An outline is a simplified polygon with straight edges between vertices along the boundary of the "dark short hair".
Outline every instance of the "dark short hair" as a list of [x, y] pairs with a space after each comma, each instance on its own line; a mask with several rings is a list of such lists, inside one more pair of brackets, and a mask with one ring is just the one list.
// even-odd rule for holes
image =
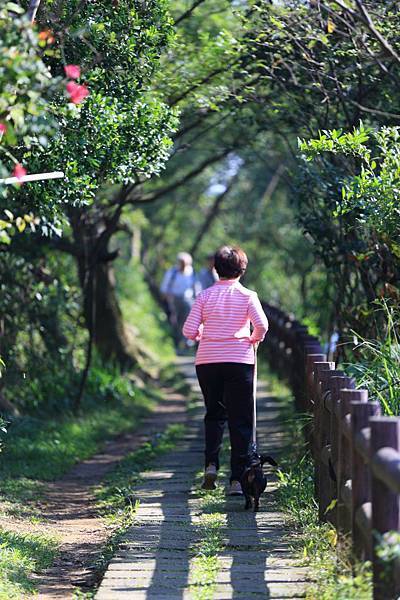
[[214, 265], [219, 277], [226, 278], [236, 278], [244, 274], [248, 264], [248, 260], [244, 251], [238, 247], [223, 246], [218, 249], [214, 256]]

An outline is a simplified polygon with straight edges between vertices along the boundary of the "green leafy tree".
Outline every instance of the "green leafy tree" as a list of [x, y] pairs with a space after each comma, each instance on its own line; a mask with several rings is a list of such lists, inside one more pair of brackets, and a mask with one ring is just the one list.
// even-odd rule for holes
[[42, 4], [36, 16], [41, 30], [50, 31], [54, 39], [53, 54], [45, 58], [54, 76], [61, 76], [65, 65], [80, 67], [73, 75], [71, 101], [75, 102], [74, 93], [84, 90], [82, 100], [65, 109], [65, 98], [63, 94], [52, 103], [58, 122], [58, 131], [45, 151], [28, 153], [30, 162], [35, 168], [63, 169], [66, 175], [64, 181], [33, 185], [20, 190], [18, 197], [20, 204], [48, 202], [50, 198], [64, 208], [62, 221], [55, 224], [53, 215], [43, 223], [49, 233], [63, 229], [63, 237], [46, 239], [41, 236], [41, 241], [72, 255], [76, 261], [83, 295], [84, 314], [91, 338], [105, 359], [114, 359], [124, 366], [134, 363], [134, 349], [128, 343], [114, 289], [111, 263], [116, 255], [109, 248], [111, 238], [117, 232], [124, 209], [134, 201], [137, 188], [148, 178], [159, 173], [167, 159], [176, 118], [165, 102], [150, 95], [150, 84], [161, 55], [174, 36], [166, 4], [163, 0], [146, 3], [132, 0], [119, 1], [117, 7], [108, 2], [94, 3], [69, 1]]
[[400, 238], [398, 193], [400, 165], [399, 140], [399, 127], [368, 130], [362, 126], [349, 133], [334, 130], [320, 134], [319, 138], [302, 142], [300, 146], [306, 160], [302, 182], [302, 204], [306, 209], [301, 223], [313, 239], [317, 252], [323, 256], [336, 290], [336, 318], [342, 330], [351, 329], [371, 338], [378, 337], [382, 323], [378, 316], [384, 314], [376, 311], [374, 301], [378, 298], [389, 298], [398, 308], [400, 300]]
[[[24, 9], [14, 3], [8, 2], [0, 10], [0, 178], [4, 179], [11, 176], [14, 170], [17, 174], [32, 169], [30, 164], [21, 165], [24, 153], [39, 152], [48, 146], [49, 139], [54, 133], [57, 124], [51, 109], [51, 99], [60, 88], [61, 78], [53, 78], [43, 60], [43, 54], [48, 51], [48, 38], [40, 40], [37, 32], [26, 17]], [[34, 228], [37, 223], [37, 217], [32, 214], [33, 205], [27, 202], [23, 214], [15, 200], [15, 192], [10, 187], [0, 183], [0, 244], [10, 244], [11, 236], [15, 231], [23, 232], [27, 224]], [[46, 212], [43, 202], [39, 208], [39, 212]], [[49, 207], [54, 205], [53, 199], [48, 197]]]

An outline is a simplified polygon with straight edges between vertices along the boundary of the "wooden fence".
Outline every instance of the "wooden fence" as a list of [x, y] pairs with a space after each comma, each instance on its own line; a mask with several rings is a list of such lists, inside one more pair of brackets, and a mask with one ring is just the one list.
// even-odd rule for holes
[[312, 414], [311, 426], [307, 434], [315, 466], [315, 492], [319, 507], [319, 516], [322, 521], [329, 521], [337, 528], [339, 549], [344, 539], [350, 539], [356, 556], [363, 560], [371, 560], [373, 565], [373, 600], [390, 600], [400, 598], [400, 569], [398, 560], [383, 564], [376, 553], [383, 535], [393, 531], [400, 532], [400, 418], [382, 416], [379, 403], [368, 400], [368, 391], [355, 388], [355, 382], [328, 360], [317, 338], [309, 334], [308, 329], [292, 317], [269, 305], [263, 305], [271, 323], [267, 342], [264, 347], [272, 368], [288, 381], [293, 391], [297, 410]]

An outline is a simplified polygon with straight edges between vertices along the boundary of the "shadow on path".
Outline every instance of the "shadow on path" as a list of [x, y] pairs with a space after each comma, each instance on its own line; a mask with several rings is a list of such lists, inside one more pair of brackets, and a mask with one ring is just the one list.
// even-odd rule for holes
[[[203, 464], [203, 408], [188, 416], [186, 432], [175, 449], [159, 460], [153, 470], [143, 474], [143, 483], [134, 491], [141, 502], [135, 524], [130, 528], [117, 554], [112, 561], [96, 596], [96, 600], [189, 600], [198, 598], [196, 586], [190, 587], [191, 548], [196, 543], [197, 529], [193, 519], [203, 512], [197, 493], [191, 491], [195, 474]], [[262, 496], [261, 511], [256, 513], [244, 511], [244, 497], [227, 498], [223, 510], [227, 517], [227, 524], [222, 531], [224, 548], [218, 558], [219, 569], [214, 587], [203, 590], [211, 600], [236, 600], [300, 598], [305, 596], [306, 570], [297, 566], [290, 548], [292, 542], [289, 530], [285, 527], [283, 515], [278, 510], [274, 497], [274, 482], [272, 477], [268, 487], [269, 492]], [[261, 451], [279, 456], [279, 450], [288, 442], [280, 418], [280, 402], [271, 397], [261, 385], [259, 397], [258, 427]], [[180, 368], [194, 388], [196, 382], [192, 361], [180, 359]]]
[[[182, 600], [189, 584], [190, 548], [195, 538], [195, 532], [191, 521], [190, 498], [193, 479], [203, 460], [202, 436], [200, 432], [202, 425], [201, 418], [191, 414], [187, 418], [185, 433], [175, 449], [159, 459], [152, 470], [142, 473], [143, 482], [135, 488], [135, 495], [140, 504], [135, 522], [124, 538], [116, 555], [111, 562], [96, 597], [97, 600], [117, 600], [126, 598], [137, 600]], [[187, 373], [189, 383], [193, 383], [193, 363], [191, 359], [180, 359], [180, 365]]]

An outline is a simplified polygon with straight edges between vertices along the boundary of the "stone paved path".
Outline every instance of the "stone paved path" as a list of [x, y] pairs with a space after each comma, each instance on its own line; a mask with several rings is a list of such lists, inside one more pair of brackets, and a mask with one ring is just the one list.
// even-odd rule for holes
[[[202, 467], [203, 455], [202, 430], [202, 407], [189, 415], [185, 434], [174, 450], [160, 458], [153, 470], [143, 473], [143, 482], [134, 490], [140, 502], [135, 524], [131, 527], [110, 564], [96, 596], [96, 600], [181, 600], [276, 599], [304, 597], [307, 584], [306, 569], [298, 565], [291, 550], [292, 534], [285, 528], [283, 516], [275, 505], [273, 479], [268, 486], [268, 494], [263, 495], [260, 513], [256, 514], [243, 511], [244, 498], [227, 498], [220, 513], [223, 523], [220, 532], [222, 550], [217, 556], [214, 581], [199, 581], [193, 554], [201, 536], [200, 524], [203, 512], [202, 495], [198, 493], [198, 481], [195, 476]], [[277, 402], [268, 393], [262, 382], [259, 387], [258, 418], [259, 440], [266, 440], [268, 452], [276, 454], [286, 441], [280, 422]], [[187, 360], [180, 359], [180, 367], [195, 387], [195, 376], [192, 364]]]

